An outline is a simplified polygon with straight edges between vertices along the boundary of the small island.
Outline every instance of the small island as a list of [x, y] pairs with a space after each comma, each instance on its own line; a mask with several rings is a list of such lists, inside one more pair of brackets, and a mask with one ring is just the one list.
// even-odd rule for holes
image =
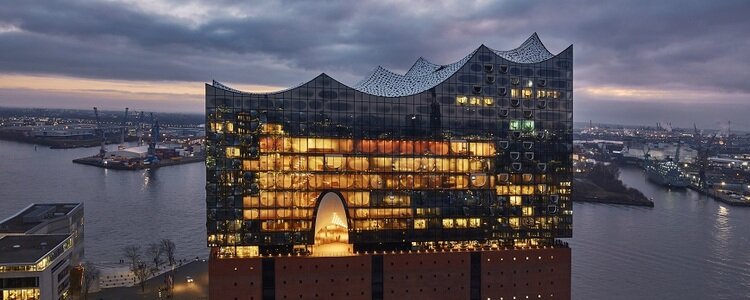
[[619, 168], [613, 165], [607, 165], [599, 163], [583, 173], [575, 173], [574, 176], [572, 196], [573, 201], [582, 202], [588, 202], [642, 206], [653, 207], [654, 203], [646, 197], [643, 193], [636, 189], [625, 186], [619, 178]]

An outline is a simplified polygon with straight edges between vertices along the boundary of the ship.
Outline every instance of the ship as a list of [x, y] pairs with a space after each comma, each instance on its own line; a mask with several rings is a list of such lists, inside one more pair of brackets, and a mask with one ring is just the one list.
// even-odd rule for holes
[[648, 180], [660, 185], [672, 188], [686, 188], [689, 184], [689, 179], [681, 171], [677, 163], [670, 161], [664, 161], [662, 162], [655, 162], [647, 163], [644, 169]]
[[664, 161], [651, 161], [648, 152], [648, 150], [644, 151], [644, 169], [648, 180], [649, 180], [657, 184], [671, 188], [686, 188], [690, 183], [689, 178], [683, 173], [679, 167], [680, 141], [678, 144], [674, 159], [668, 159]]

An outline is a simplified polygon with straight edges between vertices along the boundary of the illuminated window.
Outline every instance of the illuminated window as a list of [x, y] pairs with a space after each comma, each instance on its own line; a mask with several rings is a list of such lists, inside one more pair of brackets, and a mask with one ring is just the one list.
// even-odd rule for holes
[[513, 205], [521, 205], [522, 203], [522, 197], [520, 196], [511, 196], [510, 199], [510, 204]]
[[522, 97], [525, 98], [532, 98], [533, 94], [533, 90], [530, 88], [524, 88], [522, 92]]
[[454, 226], [454, 221], [455, 220], [446, 218], [447, 219], [443, 219], [442, 222], [443, 228], [453, 228]]
[[484, 100], [484, 105], [489, 106], [493, 105], [494, 103], [494, 98], [489, 97], [485, 97]]
[[259, 254], [259, 247], [257, 246], [237, 246], [236, 249], [236, 257], [240, 258], [257, 257]]
[[240, 148], [238, 147], [227, 147], [226, 150], [226, 157], [231, 158], [239, 157], [240, 155]]
[[534, 131], [535, 127], [534, 121], [532, 120], [523, 120], [522, 122], [522, 126], [521, 130], [525, 132], [530, 132]]
[[415, 219], [414, 222], [414, 229], [426, 229], [427, 227], [427, 221], [424, 219]]
[[520, 221], [518, 217], [512, 217], [508, 219], [508, 222], [511, 227], [515, 229], [519, 228], [520, 224]]
[[526, 133], [529, 133], [534, 131], [535, 129], [535, 125], [533, 120], [511, 120], [509, 126], [509, 130], [514, 131], [522, 131]]
[[463, 105], [467, 104], [468, 100], [468, 97], [466, 96], [457, 96], [456, 99], [456, 103], [459, 105]]
[[521, 91], [522, 90], [514, 88], [512, 89], [511, 90], [511, 97], [520, 97]]
[[511, 120], [509, 130], [514, 131], [520, 130], [521, 126], [521, 121], [519, 120]]
[[40, 299], [40, 289], [36, 288], [23, 288], [19, 289], [7, 289], [2, 291], [2, 299], [16, 299], [20, 300], [31, 299]]
[[281, 124], [262, 124], [261, 127], [261, 132], [269, 134], [282, 134], [284, 133], [283, 128]]
[[481, 98], [477, 97], [470, 97], [469, 100], [469, 104], [472, 105], [480, 105], [481, 102]]
[[214, 132], [219, 132], [223, 130], [223, 123], [219, 122], [210, 122], [210, 126], [209, 126], [211, 131]]
[[533, 216], [534, 211], [532, 206], [524, 206], [522, 209], [522, 215], [525, 216]]

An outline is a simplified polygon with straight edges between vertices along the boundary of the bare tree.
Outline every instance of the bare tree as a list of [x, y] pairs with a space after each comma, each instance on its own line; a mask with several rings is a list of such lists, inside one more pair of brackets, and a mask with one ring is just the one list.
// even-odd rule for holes
[[96, 281], [98, 281], [101, 273], [99, 269], [91, 262], [85, 262], [83, 265], [82, 291], [83, 299], [86, 300], [91, 287]]
[[162, 251], [162, 245], [159, 243], [150, 243], [147, 248], [147, 253], [153, 264], [154, 271], [158, 270], [162, 262], [163, 262], [162, 257], [163, 252]]
[[147, 280], [152, 273], [149, 264], [141, 261], [137, 261], [135, 265], [132, 266], [131, 270], [133, 273], [138, 284], [140, 285], [142, 292], [145, 292], [145, 284]]
[[175, 253], [176, 247], [174, 242], [173, 242], [169, 239], [162, 239], [161, 244], [162, 250], [166, 256], [168, 262], [170, 266], [174, 265], [176, 263], [175, 258]]
[[136, 266], [137, 262], [141, 260], [141, 250], [140, 246], [127, 246], [123, 248], [123, 254], [126, 259], [127, 263], [128, 261], [132, 270], [135, 266]]

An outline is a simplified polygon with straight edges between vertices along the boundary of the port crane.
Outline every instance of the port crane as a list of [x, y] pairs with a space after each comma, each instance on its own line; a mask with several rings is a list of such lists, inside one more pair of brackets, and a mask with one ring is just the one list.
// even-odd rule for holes
[[138, 146], [142, 146], [143, 144], [143, 136], [142, 138], [143, 132], [142, 123], [144, 116], [144, 112], [142, 111], [137, 115], [136, 120], [137, 118], [136, 125], [136, 135], [138, 139]]
[[125, 109], [125, 112], [122, 123], [121, 135], [120, 140], [120, 144], [119, 148], [124, 148], [124, 145], [127, 133], [127, 124], [128, 112], [129, 108], [127, 106]]
[[105, 142], [106, 142], [104, 130], [101, 124], [97, 107], [93, 107], [94, 113], [95, 113], [97, 129], [99, 131], [101, 139], [101, 144], [99, 154], [100, 157], [104, 157], [106, 155], [106, 151]]
[[156, 145], [158, 142], [160, 131], [158, 119], [154, 120], [153, 113], [150, 113], [151, 129], [151, 138], [148, 147], [148, 152], [146, 159], [146, 163], [151, 164], [158, 164], [159, 160], [156, 154]]
[[703, 140], [696, 127], [695, 131], [697, 140], [696, 142], [698, 154], [696, 160], [699, 172], [699, 179], [698, 186], [701, 190], [706, 187], [706, 172], [708, 168], [709, 164], [708, 158], [713, 150], [713, 145], [718, 133], [714, 133], [708, 140], [708, 141], [704, 146]]

